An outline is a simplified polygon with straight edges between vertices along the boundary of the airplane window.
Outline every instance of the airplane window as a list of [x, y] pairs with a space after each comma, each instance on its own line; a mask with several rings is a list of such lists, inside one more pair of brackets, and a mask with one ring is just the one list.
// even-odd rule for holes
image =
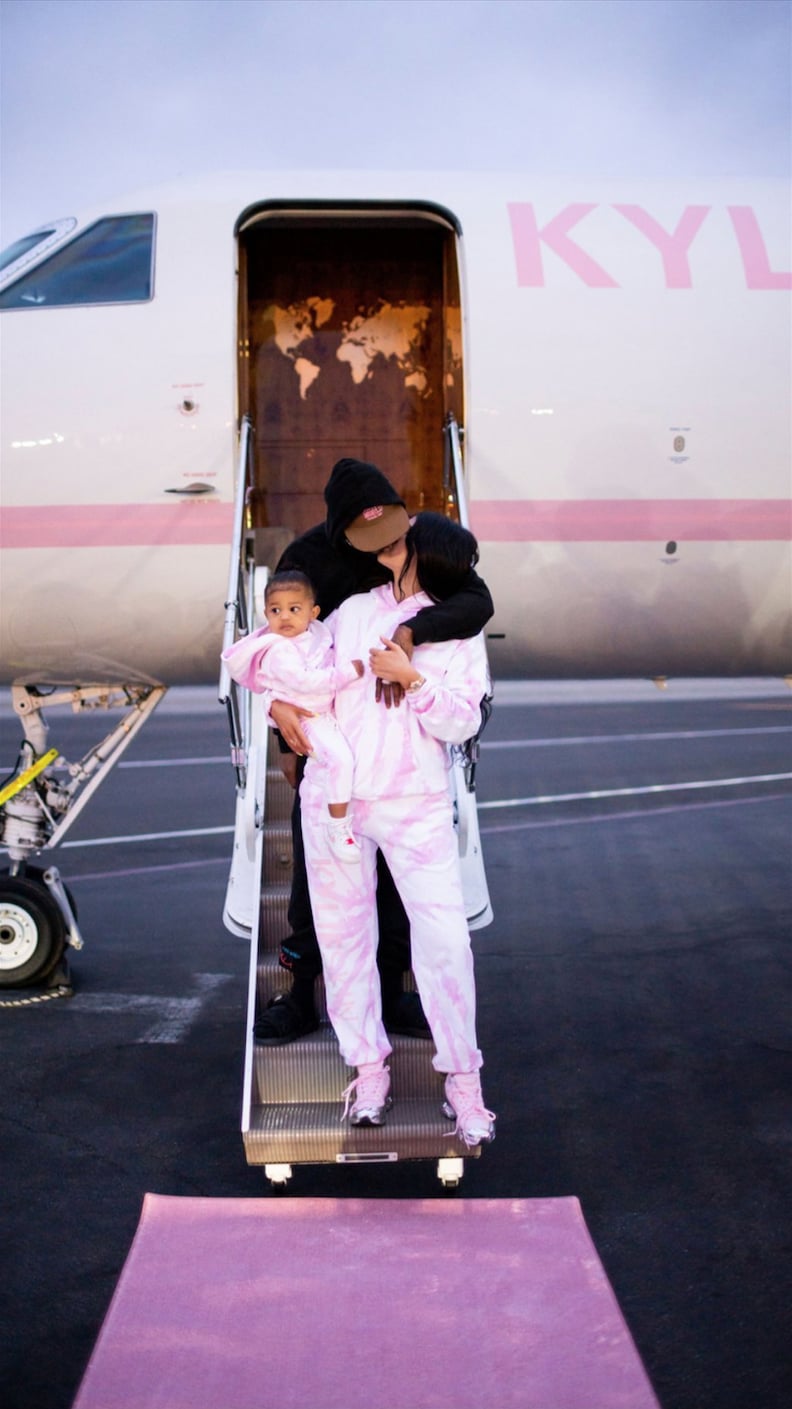
[[60, 250], [14, 282], [0, 294], [0, 309], [139, 302], [152, 298], [154, 221], [153, 213], [102, 218]]
[[0, 255], [0, 270], [15, 262], [38, 244], [49, 238], [55, 233], [54, 229], [43, 229], [19, 239], [2, 251]]

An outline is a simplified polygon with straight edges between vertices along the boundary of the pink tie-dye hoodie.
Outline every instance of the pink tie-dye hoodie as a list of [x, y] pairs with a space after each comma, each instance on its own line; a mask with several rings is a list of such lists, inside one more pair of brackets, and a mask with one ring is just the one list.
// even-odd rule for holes
[[[364, 676], [340, 687], [335, 700], [335, 717], [355, 756], [354, 798], [369, 799], [440, 793], [448, 789], [448, 759], [443, 743], [462, 743], [476, 733], [480, 725], [480, 700], [491, 689], [483, 636], [422, 645], [413, 652], [412, 663], [427, 682], [417, 691], [406, 694], [398, 708], [387, 708], [375, 699], [375, 681], [368, 664], [370, 648], [382, 646], [381, 636], [391, 638], [396, 628], [432, 602], [422, 591], [397, 603], [390, 583], [367, 593], [348, 598], [325, 622], [333, 636], [336, 659], [361, 659], [366, 667]], [[308, 778], [312, 766], [310, 758], [305, 771]]]
[[326, 624], [314, 620], [305, 632], [293, 637], [282, 636], [264, 627], [237, 641], [221, 655], [233, 679], [254, 692], [268, 695], [269, 701], [278, 700], [297, 705], [317, 713], [326, 713], [332, 708], [334, 696], [339, 688], [359, 678], [351, 662], [345, 667], [335, 667], [332, 635]]

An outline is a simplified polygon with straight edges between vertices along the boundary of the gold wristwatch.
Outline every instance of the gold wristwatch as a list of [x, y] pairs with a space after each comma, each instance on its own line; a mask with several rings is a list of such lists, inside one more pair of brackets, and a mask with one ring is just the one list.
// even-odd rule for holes
[[406, 693], [415, 693], [426, 683], [424, 677], [420, 676], [416, 680], [412, 681], [406, 688]]

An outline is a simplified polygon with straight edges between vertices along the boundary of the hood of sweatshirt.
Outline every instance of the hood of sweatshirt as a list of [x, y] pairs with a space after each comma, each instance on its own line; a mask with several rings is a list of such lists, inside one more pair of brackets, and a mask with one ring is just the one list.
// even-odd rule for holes
[[352, 522], [367, 509], [382, 505], [403, 505], [403, 501], [382, 472], [373, 464], [352, 458], [342, 458], [334, 466], [324, 492], [325, 503], [327, 507], [326, 530], [330, 541], [336, 549], [343, 545], [345, 531]]

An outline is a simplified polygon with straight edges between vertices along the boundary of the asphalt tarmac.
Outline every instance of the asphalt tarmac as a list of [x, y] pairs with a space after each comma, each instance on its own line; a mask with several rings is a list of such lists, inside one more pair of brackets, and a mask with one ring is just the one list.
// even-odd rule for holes
[[[467, 1168], [460, 1192], [467, 1198], [579, 1196], [590, 1232], [664, 1409], [787, 1409], [792, 1400], [790, 1249], [790, 940], [792, 936], [792, 694], [779, 684], [655, 688], [636, 684], [499, 687], [479, 770], [480, 821], [496, 922], [474, 936], [486, 1098], [498, 1115], [497, 1141]], [[239, 1132], [247, 953], [221, 926], [234, 800], [223, 714], [206, 691], [185, 691], [169, 697], [78, 821], [55, 859], [76, 897], [86, 948], [72, 959], [74, 998], [0, 1010], [2, 1059], [1, 1144], [3, 1170], [0, 1385], [5, 1409], [68, 1409], [75, 1394], [134, 1234], [144, 1194], [276, 1197], [260, 1170], [247, 1168]], [[296, 1168], [289, 1195], [446, 1198], [431, 1164]], [[51, 742], [72, 758], [105, 722], [52, 717]], [[0, 727], [2, 758], [12, 764], [20, 732], [6, 707]]]

